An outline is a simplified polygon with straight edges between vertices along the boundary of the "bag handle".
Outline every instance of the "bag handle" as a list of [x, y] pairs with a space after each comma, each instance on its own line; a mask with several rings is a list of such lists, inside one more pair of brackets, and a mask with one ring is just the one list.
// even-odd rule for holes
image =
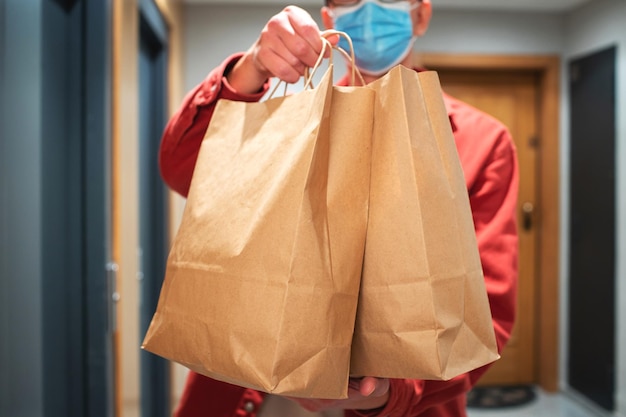
[[[321, 39], [323, 43], [323, 47], [314, 66], [311, 68], [306, 68], [304, 76], [304, 90], [313, 88], [313, 77], [323, 61], [328, 49], [334, 49], [341, 53], [350, 63], [352, 68], [351, 75], [351, 85], [355, 87], [357, 75], [359, 79], [360, 85], [364, 86], [366, 84], [362, 75], [356, 66], [354, 47], [351, 39], [347, 33], [335, 30], [327, 30], [321, 33]], [[331, 36], [340, 36], [346, 39], [350, 48], [350, 53], [349, 53], [337, 45], [333, 46], [327, 38]], [[287, 82], [281, 80], [274, 88], [271, 92], [268, 98], [272, 98], [280, 85], [284, 84], [284, 95], [286, 95], [288, 84]], [[329, 64], [332, 65], [333, 61], [333, 56], [331, 52], [329, 59]]]
[[342, 48], [337, 45], [334, 48], [342, 54], [349, 62], [352, 70], [351, 83], [352, 87], [356, 85], [356, 77], [357, 75], [362, 86], [367, 85], [363, 77], [356, 64], [355, 52], [354, 48], [353, 43], [349, 35], [345, 32], [335, 30], [331, 29], [332, 30], [327, 30], [322, 33], [322, 36], [326, 37], [335, 35], [345, 38], [349, 46], [350, 54]]
[[[321, 52], [317, 62], [310, 73], [308, 67], [305, 72], [305, 88], [312, 88], [312, 79], [315, 73], [321, 64], [321, 63], [326, 52], [326, 47], [329, 47], [338, 51], [350, 62], [352, 70], [351, 73], [351, 85], [356, 86], [356, 76], [358, 75], [360, 83], [363, 87], [366, 84], [362, 75], [356, 65], [355, 53], [353, 43], [349, 35], [345, 32], [330, 29], [321, 33], [322, 40], [324, 43], [324, 47]], [[331, 45], [327, 38], [331, 36], [336, 36], [343, 37], [349, 45], [350, 53], [349, 53], [337, 45]], [[328, 61], [332, 64], [332, 53]]]

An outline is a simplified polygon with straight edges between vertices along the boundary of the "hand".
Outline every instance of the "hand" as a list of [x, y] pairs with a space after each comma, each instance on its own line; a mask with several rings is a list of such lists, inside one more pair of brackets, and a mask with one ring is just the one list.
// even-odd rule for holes
[[[306, 68], [314, 66], [323, 48], [320, 30], [313, 18], [304, 10], [295, 6], [289, 6], [270, 19], [261, 33], [259, 38], [237, 63], [227, 77], [234, 89], [243, 93], [254, 93], [259, 91], [265, 81], [271, 77], [276, 77], [288, 83], [295, 83], [304, 73]], [[339, 39], [329, 39], [334, 45]]]
[[370, 377], [362, 378], [351, 378], [348, 393], [348, 398], [340, 400], [331, 400], [292, 398], [290, 399], [295, 401], [308, 411], [315, 412], [334, 409], [349, 410], [366, 410], [379, 408], [384, 406], [387, 402], [389, 398], [389, 380]]

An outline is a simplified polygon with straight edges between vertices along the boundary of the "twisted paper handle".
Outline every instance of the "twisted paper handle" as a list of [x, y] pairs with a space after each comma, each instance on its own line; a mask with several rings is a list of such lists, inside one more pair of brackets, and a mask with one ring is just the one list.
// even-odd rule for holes
[[[351, 85], [356, 85], [356, 78], [359, 78], [360, 85], [364, 85], [366, 84], [362, 75], [356, 66], [354, 49], [351, 38], [344, 32], [333, 30], [328, 30], [321, 33], [322, 39], [323, 47], [314, 66], [310, 69], [306, 68], [304, 76], [304, 88], [305, 90], [313, 88], [313, 77], [321, 65], [328, 50], [330, 49], [334, 49], [341, 53], [349, 62], [352, 68], [351, 75]], [[331, 36], [340, 36], [346, 39], [350, 48], [350, 53], [349, 53], [337, 45], [333, 46], [327, 38]], [[272, 98], [280, 85], [284, 84], [284, 91], [283, 95], [286, 95], [288, 83], [282, 80], [274, 87], [268, 98]], [[333, 61], [333, 54], [331, 53], [329, 57], [329, 65], [332, 65]]]
[[[322, 50], [317, 62], [313, 68], [310, 74], [308, 68], [305, 72], [305, 89], [311, 87], [312, 87], [312, 79], [315, 73], [321, 64], [325, 55], [327, 47], [339, 51], [349, 62], [352, 69], [351, 84], [352, 86], [356, 85], [356, 77], [359, 76], [360, 85], [364, 85], [366, 84], [362, 75], [356, 65], [354, 47], [351, 39], [347, 33], [335, 30], [328, 30], [321, 33], [324, 48]], [[326, 39], [331, 36], [339, 36], [344, 38], [347, 42], [350, 49], [349, 53], [337, 45], [334, 46]], [[328, 63], [332, 64], [333, 58], [331, 53]]]

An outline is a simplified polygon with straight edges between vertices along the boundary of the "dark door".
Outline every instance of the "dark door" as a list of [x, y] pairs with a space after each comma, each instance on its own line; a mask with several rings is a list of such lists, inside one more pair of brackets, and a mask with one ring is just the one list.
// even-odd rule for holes
[[615, 237], [615, 122], [615, 63], [616, 49], [613, 47], [569, 62], [571, 121], [571, 172], [570, 229], [571, 233], [569, 263], [570, 278], [569, 287], [569, 333], [568, 348], [569, 352], [568, 375], [570, 386], [607, 410], [614, 410], [615, 370]]
[[0, 72], [2, 111], [0, 160], [2, 181], [0, 208], [2, 244], [0, 261], [1, 325], [0, 371], [2, 378], [0, 410], [8, 415], [88, 417], [108, 417], [113, 415], [113, 367], [109, 292], [106, 267], [109, 260], [110, 197], [109, 116], [110, 70], [109, 43], [111, 6], [107, 0], [3, 0], [0, 4]]
[[46, 415], [89, 416], [112, 417], [114, 408], [112, 331], [110, 287], [106, 267], [110, 258], [110, 173], [110, 57], [109, 50], [111, 5], [106, 0], [43, 0], [42, 65], [42, 146], [43, 280], [45, 392]]
[[[164, 276], [167, 253], [166, 190], [158, 170], [158, 153], [161, 136], [166, 122], [167, 52], [167, 29], [156, 5], [150, 0], [140, 0], [140, 9], [139, 103], [140, 151], [139, 172], [140, 190], [140, 205], [139, 210], [140, 224], [141, 268], [140, 339], [144, 336], [155, 310]], [[141, 414], [146, 417], [170, 416], [169, 405], [170, 391], [169, 362], [148, 352], [141, 351]]]

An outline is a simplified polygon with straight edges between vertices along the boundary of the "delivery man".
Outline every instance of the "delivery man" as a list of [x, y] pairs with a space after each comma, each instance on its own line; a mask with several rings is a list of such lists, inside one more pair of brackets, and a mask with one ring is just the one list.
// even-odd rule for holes
[[[268, 89], [270, 78], [275, 77], [290, 83], [298, 81], [308, 67], [313, 67], [323, 47], [320, 28], [306, 11], [294, 6], [289, 6], [269, 20], [256, 41], [248, 51], [230, 56], [187, 95], [179, 110], [169, 122], [163, 135], [160, 158], [162, 176], [168, 185], [183, 196], [187, 195], [200, 144], [219, 99], [259, 101]], [[506, 128], [493, 118], [445, 94], [444, 99], [465, 176], [499, 351], [510, 337], [516, 310], [517, 253], [516, 206], [518, 179], [516, 153], [513, 142]], [[190, 372], [185, 390], [176, 412], [177, 417], [233, 417], [237, 416], [286, 417], [315, 416], [466, 417], [466, 394], [486, 370], [486, 366], [447, 381], [395, 380], [364, 377], [357, 389], [349, 389], [349, 398], [342, 400], [291, 399], [230, 385]], [[411, 52], [416, 42], [428, 29], [432, 12], [431, 0], [327, 0], [321, 12], [324, 28], [347, 32], [354, 44], [357, 66], [368, 82], [379, 79], [397, 64], [412, 68]]]

